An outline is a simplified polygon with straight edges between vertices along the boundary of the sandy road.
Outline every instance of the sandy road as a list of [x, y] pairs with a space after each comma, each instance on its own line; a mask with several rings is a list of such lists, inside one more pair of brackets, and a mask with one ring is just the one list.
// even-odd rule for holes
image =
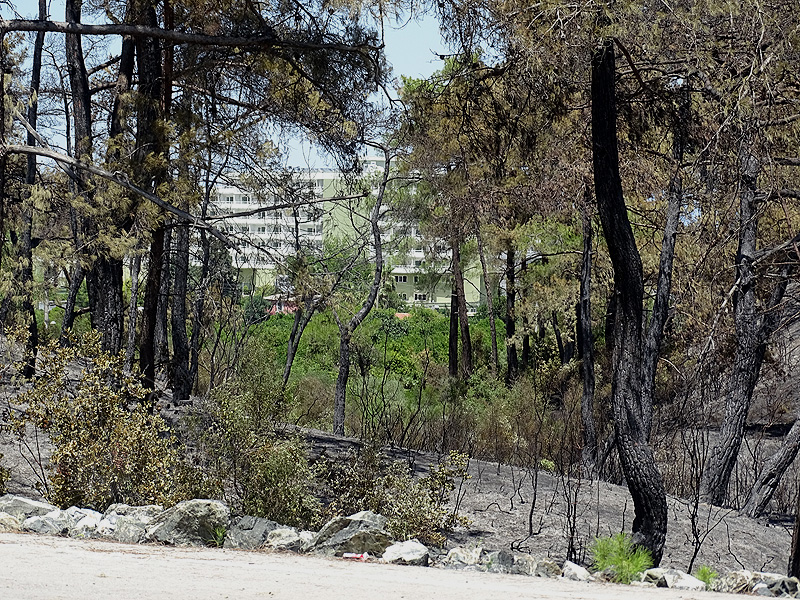
[[213, 549], [126, 545], [94, 540], [81, 540], [21, 534], [0, 534], [0, 600], [76, 600], [99, 599], [129, 600], [150, 599], [187, 600], [218, 599], [356, 600], [397, 599], [473, 600], [533, 598], [551, 600], [642, 600], [643, 595], [653, 600], [742, 600], [741, 596], [650, 589], [494, 574], [350, 562], [311, 556]]

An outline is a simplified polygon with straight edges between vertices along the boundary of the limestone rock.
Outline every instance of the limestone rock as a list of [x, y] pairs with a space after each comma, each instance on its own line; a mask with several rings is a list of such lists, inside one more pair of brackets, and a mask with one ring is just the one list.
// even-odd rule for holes
[[250, 516], [243, 516], [234, 522], [230, 528], [226, 533], [224, 543], [224, 548], [254, 549], [262, 547], [266, 542], [270, 533], [275, 530], [281, 527], [278, 523], [262, 518]]
[[304, 550], [306, 542], [301, 536], [297, 529], [289, 527], [279, 527], [268, 532], [265, 542], [266, 547], [277, 550], [289, 551], [294, 552], [299, 552]]
[[216, 542], [220, 533], [228, 530], [230, 515], [229, 508], [222, 502], [215, 500], [196, 499], [184, 501], [158, 515], [147, 529], [144, 540], [158, 542], [173, 545], [205, 545]]
[[57, 509], [57, 507], [47, 503], [29, 499], [24, 497], [8, 494], [0, 497], [0, 511], [8, 514], [20, 521], [24, 521], [28, 518], [34, 516], [43, 516]]
[[65, 511], [59, 509], [55, 509], [44, 515], [36, 515], [29, 517], [22, 522], [22, 530], [24, 531], [47, 535], [67, 535], [71, 525], [70, 520]]
[[535, 576], [536, 568], [538, 563], [537, 559], [528, 554], [519, 554], [514, 557], [514, 565], [511, 572], [517, 574], [521, 574], [531, 576]]
[[565, 561], [562, 567], [562, 577], [566, 579], [577, 581], [590, 581], [593, 579], [588, 570], [581, 566], [570, 561]]
[[0, 532], [11, 532], [20, 531], [22, 523], [19, 519], [9, 514], [4, 512], [0, 512]]
[[562, 570], [556, 562], [548, 558], [544, 558], [537, 561], [536, 568], [534, 572], [535, 576], [551, 578], [556, 578], [562, 576]]
[[481, 562], [489, 572], [502, 573], [510, 573], [513, 571], [515, 563], [514, 555], [512, 553], [505, 550], [488, 552], [482, 557]]
[[665, 587], [673, 589], [677, 589], [695, 591], [704, 591], [706, 587], [705, 583], [694, 577], [684, 572], [674, 569], [665, 569], [661, 577], [656, 583], [657, 587]]
[[450, 550], [445, 558], [445, 562], [451, 565], [458, 566], [470, 566], [480, 564], [484, 551], [482, 547], [469, 548], [457, 547]]
[[64, 511], [65, 515], [70, 523], [68, 533], [69, 537], [79, 537], [83, 538], [96, 537], [96, 531], [99, 524], [103, 517], [103, 513], [89, 509], [83, 509], [73, 506]]
[[160, 513], [164, 512], [163, 506], [155, 505], [133, 506], [125, 504], [114, 504], [107, 509], [96, 530], [97, 535], [111, 538], [124, 543], [139, 543], [144, 540], [147, 528]]
[[754, 573], [746, 570], [740, 570], [731, 572], [714, 580], [712, 587], [713, 591], [728, 593], [748, 593], [752, 590], [754, 577]]
[[758, 582], [753, 586], [752, 593], [756, 595], [761, 596], [774, 597], [773, 593], [767, 584], [763, 582]]
[[794, 597], [796, 597], [800, 588], [800, 580], [796, 577], [783, 577], [775, 583], [768, 584], [770, 589], [775, 596], [780, 596], [784, 595]]
[[394, 542], [391, 536], [385, 529], [387, 518], [367, 510], [346, 517], [338, 517], [331, 520], [314, 536], [309, 545], [311, 551], [323, 554], [339, 556], [345, 553], [368, 553], [374, 556], [381, 556], [386, 548]]
[[382, 558], [382, 562], [397, 564], [424, 566], [428, 566], [430, 558], [430, 553], [427, 547], [415, 539], [393, 544], [384, 551]]

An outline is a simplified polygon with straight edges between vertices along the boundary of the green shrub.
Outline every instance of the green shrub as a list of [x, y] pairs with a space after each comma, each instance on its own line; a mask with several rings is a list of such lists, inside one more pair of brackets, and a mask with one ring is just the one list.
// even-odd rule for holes
[[[166, 435], [167, 427], [160, 417], [151, 413], [144, 401], [146, 394], [135, 375], [124, 372], [122, 356], [110, 356], [101, 350], [99, 334], [89, 333], [74, 339], [71, 347], [63, 348], [53, 343], [43, 347], [40, 353], [39, 376], [33, 388], [19, 397], [17, 402], [28, 407], [23, 416], [14, 423], [17, 435], [24, 446], [32, 449], [37, 445], [26, 437], [26, 424], [33, 425], [33, 431], [46, 431], [54, 447], [48, 466], [49, 477], [45, 477], [41, 456], [33, 456], [33, 462], [40, 465], [42, 491], [50, 502], [63, 507], [74, 505], [103, 511], [112, 503], [171, 505], [184, 498], [182, 487], [175, 477], [180, 463], [179, 457]], [[69, 376], [79, 370], [76, 381]]]
[[701, 581], [705, 583], [707, 590], [710, 590], [712, 586], [714, 580], [718, 577], [718, 573], [712, 568], [706, 565], [701, 565], [697, 570], [694, 576]]
[[647, 549], [640, 547], [633, 547], [629, 535], [622, 533], [613, 536], [604, 538], [596, 538], [590, 550], [593, 558], [595, 571], [602, 571], [610, 568], [614, 573], [614, 581], [627, 584], [634, 580], [642, 572], [652, 567], [652, 557]]
[[364, 510], [371, 510], [388, 517], [387, 529], [397, 539], [403, 540], [416, 538], [425, 543], [441, 546], [446, 542], [444, 532], [459, 524], [467, 524], [466, 520], [458, 516], [457, 510], [448, 510], [447, 505], [457, 479], [464, 480], [468, 478], [466, 471], [467, 457], [453, 452], [444, 462], [433, 468], [427, 476], [415, 480], [408, 465], [401, 461], [390, 462], [373, 447], [365, 447], [360, 454], [351, 456], [350, 460], [327, 464], [325, 496], [332, 499], [325, 512], [325, 518], [351, 514]]
[[209, 480], [216, 486], [222, 498], [236, 511], [273, 520], [288, 525], [306, 527], [318, 522], [319, 504], [313, 493], [314, 472], [308, 464], [306, 445], [298, 438], [278, 439], [273, 424], [276, 402], [281, 390], [265, 385], [256, 391], [251, 387], [237, 381], [215, 389], [200, 411], [190, 419], [190, 429], [196, 438], [202, 464]]
[[[6, 493], [6, 487], [7, 483], [10, 478], [10, 474], [9, 470], [5, 468], [0, 465], [0, 497]], [[4, 454], [0, 453], [0, 462], [1, 462]]]

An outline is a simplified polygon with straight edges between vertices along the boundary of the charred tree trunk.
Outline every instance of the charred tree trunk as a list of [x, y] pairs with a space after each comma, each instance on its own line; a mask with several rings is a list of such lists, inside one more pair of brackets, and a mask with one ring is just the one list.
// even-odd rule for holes
[[515, 316], [516, 286], [515, 255], [513, 243], [509, 241], [506, 256], [506, 267], [505, 271], [506, 283], [506, 342], [507, 364], [506, 384], [509, 385], [516, 381], [519, 375], [519, 365], [516, 344], [514, 339], [515, 333]]
[[[172, 370], [172, 382], [173, 399], [178, 400], [188, 400], [191, 394], [194, 382], [191, 376], [190, 365], [190, 350], [187, 329], [188, 316], [187, 311], [187, 306], [190, 246], [189, 241], [189, 228], [187, 224], [179, 223], [175, 227], [173, 263], [174, 272], [171, 308], [171, 326], [173, 357]], [[184, 202], [182, 208], [188, 210], [188, 202]]]
[[785, 294], [789, 272], [784, 268], [763, 312], [757, 308], [756, 277], [753, 263], [757, 252], [758, 214], [756, 191], [757, 178], [760, 171], [760, 162], [748, 149], [743, 151], [741, 159], [741, 174], [739, 243], [736, 262], [737, 287], [733, 299], [736, 345], [732, 370], [727, 385], [727, 394], [724, 414], [718, 443], [710, 452], [701, 480], [701, 497], [704, 501], [718, 505], [725, 502], [729, 482], [741, 447], [748, 412], [765, 354], [767, 343], [780, 322], [780, 315], [777, 309]]
[[[163, 126], [159, 121], [163, 98], [163, 81], [161, 47], [157, 39], [141, 36], [135, 40], [139, 80], [139, 106], [137, 123], [135, 156], [137, 167], [135, 172], [137, 183], [145, 189], [155, 189], [167, 179], [164, 167], [152, 167], [153, 158], [166, 154]], [[162, 275], [165, 244], [165, 231], [162, 223], [154, 230], [148, 260], [148, 269], [145, 290], [144, 309], [142, 317], [140, 347], [140, 366], [145, 387], [154, 389], [157, 351], [156, 333], [159, 314], [159, 299], [162, 289]], [[133, 14], [134, 23], [149, 26], [158, 26], [155, 8], [149, 4], [137, 2]]]
[[[26, 344], [25, 361], [22, 372], [22, 376], [29, 379], [34, 376], [36, 368], [36, 358], [39, 344], [37, 320], [32, 296], [33, 276], [33, 246], [32, 242], [33, 224], [33, 207], [28, 200], [22, 207], [22, 225], [19, 242], [18, 259], [22, 261], [18, 280], [23, 292], [22, 310], [28, 320], [28, 338]], [[37, 128], [38, 112], [38, 96], [39, 92], [43, 45], [45, 32], [37, 32], [34, 48], [31, 77], [30, 96], [31, 100], [28, 109], [27, 119], [33, 129]], [[35, 155], [29, 154], [27, 158], [26, 173], [26, 185], [30, 197], [30, 190], [36, 181], [37, 162]], [[47, 4], [45, 0], [39, 0], [39, 20], [47, 20]], [[27, 144], [32, 146], [37, 143], [32, 132], [28, 132]]]
[[459, 353], [458, 338], [459, 325], [458, 322], [458, 297], [455, 284], [455, 278], [454, 276], [451, 288], [451, 293], [449, 319], [448, 348], [448, 373], [450, 377], [454, 379], [458, 377], [458, 351]]
[[581, 410], [583, 446], [582, 451], [582, 461], [585, 471], [592, 475], [596, 474], [598, 446], [594, 415], [594, 397], [595, 387], [594, 354], [591, 315], [591, 275], [592, 253], [592, 226], [588, 211], [588, 204], [591, 200], [587, 185], [586, 202], [582, 209], [583, 232], [583, 248], [581, 265], [580, 298], [576, 306], [577, 336], [578, 357], [580, 361], [580, 371], [582, 382], [582, 391]]
[[381, 209], [389, 176], [390, 160], [389, 153], [385, 150], [385, 168], [375, 203], [370, 215], [369, 221], [372, 249], [374, 253], [375, 267], [367, 298], [359, 309], [347, 323], [343, 322], [334, 310], [334, 314], [340, 333], [339, 370], [334, 395], [333, 434], [344, 435], [344, 429], [347, 385], [349, 377], [351, 348], [350, 344], [353, 334], [373, 308], [379, 292], [383, 275], [382, 235], [379, 222], [381, 217]]
[[480, 232], [480, 225], [476, 218], [475, 223], [475, 232], [483, 276], [486, 293], [487, 310], [489, 320], [491, 339], [492, 365], [492, 374], [496, 376], [499, 372], [499, 359], [496, 326], [496, 319], [494, 305], [493, 290], [490, 281], [481, 233]]
[[800, 449], [800, 418], [793, 425], [780, 448], [764, 465], [742, 509], [744, 513], [751, 517], [758, 517], [765, 511], [783, 475], [795, 459]]
[[642, 392], [642, 356], [643, 284], [642, 265], [628, 217], [620, 177], [616, 126], [615, 67], [614, 45], [610, 38], [593, 51], [591, 70], [592, 129], [594, 180], [598, 210], [614, 271], [618, 311], [614, 339], [612, 397], [615, 431], [621, 464], [634, 505], [633, 543], [651, 551], [656, 566], [662, 558], [667, 526], [667, 507], [664, 485], [646, 436]]
[[169, 371], [170, 361], [169, 334], [169, 309], [171, 302], [170, 294], [172, 255], [172, 231], [171, 226], [164, 225], [164, 251], [162, 259], [160, 283], [156, 313], [156, 326], [154, 334], [155, 363], [158, 374], [167, 374], [167, 381], [172, 381], [172, 375]]
[[144, 305], [142, 314], [141, 325], [140, 358], [140, 368], [143, 378], [143, 384], [150, 389], [155, 389], [156, 371], [155, 335], [158, 313], [158, 302], [161, 286], [161, 271], [163, 264], [164, 242], [164, 227], [160, 227], [154, 232], [151, 242], [148, 258], [148, 270], [145, 287]]
[[131, 372], [133, 368], [136, 345], [136, 330], [138, 318], [138, 307], [139, 277], [141, 266], [141, 256], [137, 251], [132, 258], [130, 268], [131, 287], [128, 314], [128, 335], [126, 347], [124, 368], [127, 372]]
[[462, 378], [466, 381], [471, 377], [473, 370], [473, 357], [465, 294], [463, 273], [461, 267], [460, 240], [454, 240], [452, 244], [452, 253], [454, 285], [457, 297], [458, 315], [461, 343], [460, 372]]

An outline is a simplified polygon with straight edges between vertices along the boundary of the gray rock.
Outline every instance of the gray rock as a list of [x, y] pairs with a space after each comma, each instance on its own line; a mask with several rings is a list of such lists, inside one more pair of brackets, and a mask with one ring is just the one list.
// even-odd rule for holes
[[225, 548], [252, 549], [260, 548], [266, 543], [268, 536], [272, 531], [281, 527], [278, 523], [262, 518], [250, 516], [243, 516], [234, 522], [225, 534], [224, 545]]
[[765, 582], [759, 582], [754, 585], [752, 589], [752, 593], [759, 596], [764, 596], [773, 597], [774, 595], [770, 588]]
[[59, 509], [55, 509], [44, 515], [37, 515], [29, 517], [22, 522], [22, 530], [24, 531], [47, 535], [67, 535], [72, 524], [68, 516], [65, 511]]
[[538, 563], [537, 559], [528, 554], [519, 554], [515, 555], [512, 573], [525, 575], [534, 576], [536, 571], [536, 567]]
[[0, 511], [8, 514], [20, 521], [24, 521], [28, 518], [34, 516], [43, 516], [57, 509], [57, 507], [47, 503], [29, 499], [24, 497], [8, 494], [0, 497]]
[[85, 538], [96, 537], [96, 531], [99, 524], [103, 517], [103, 514], [90, 509], [81, 509], [73, 506], [65, 510], [64, 512], [70, 523], [68, 534], [71, 537], [76, 537]]
[[0, 512], [0, 532], [11, 532], [20, 531], [22, 525], [21, 521], [17, 518], [9, 514], [4, 512]]
[[482, 547], [469, 548], [457, 547], [450, 550], [445, 558], [445, 562], [451, 565], [458, 566], [470, 566], [480, 564], [484, 551]]
[[415, 539], [393, 544], [384, 551], [381, 561], [387, 563], [411, 565], [422, 566], [428, 566], [430, 558], [430, 553], [427, 547]]
[[488, 552], [481, 558], [481, 562], [489, 572], [502, 573], [510, 573], [514, 570], [515, 562], [514, 554], [505, 550]]
[[314, 537], [309, 545], [311, 551], [322, 554], [340, 556], [345, 553], [368, 553], [374, 556], [381, 556], [386, 548], [394, 542], [391, 536], [385, 529], [387, 518], [367, 510], [347, 517], [337, 517], [328, 522]]
[[289, 551], [294, 552], [299, 552], [304, 550], [307, 543], [301, 536], [299, 532], [294, 528], [286, 527], [280, 527], [268, 532], [265, 543], [266, 547], [277, 550]]
[[695, 591], [704, 591], [706, 587], [705, 583], [694, 577], [684, 572], [674, 569], [666, 569], [656, 583], [657, 587], [665, 587], [673, 589], [677, 589]]
[[754, 584], [754, 572], [743, 570], [729, 572], [725, 575], [715, 579], [712, 585], [712, 590], [724, 593], [750, 593]]
[[795, 577], [782, 577], [780, 580], [772, 584], [768, 584], [774, 596], [783, 596], [781, 595], [796, 597], [800, 588], [800, 581]]
[[174, 545], [203, 545], [214, 544], [219, 541], [219, 537], [227, 531], [230, 519], [230, 512], [228, 507], [222, 502], [215, 500], [196, 499], [182, 502], [158, 515], [147, 529], [144, 540]]
[[100, 521], [96, 530], [97, 535], [111, 538], [124, 543], [141, 543], [144, 539], [147, 528], [164, 509], [158, 505], [131, 506], [126, 504], [114, 504], [108, 508]]
[[590, 581], [593, 579], [589, 571], [583, 567], [570, 561], [565, 561], [562, 567], [562, 577], [566, 579], [577, 581]]
[[548, 558], [543, 558], [538, 561], [534, 572], [535, 576], [551, 578], [557, 578], [562, 576], [562, 570], [556, 562]]

